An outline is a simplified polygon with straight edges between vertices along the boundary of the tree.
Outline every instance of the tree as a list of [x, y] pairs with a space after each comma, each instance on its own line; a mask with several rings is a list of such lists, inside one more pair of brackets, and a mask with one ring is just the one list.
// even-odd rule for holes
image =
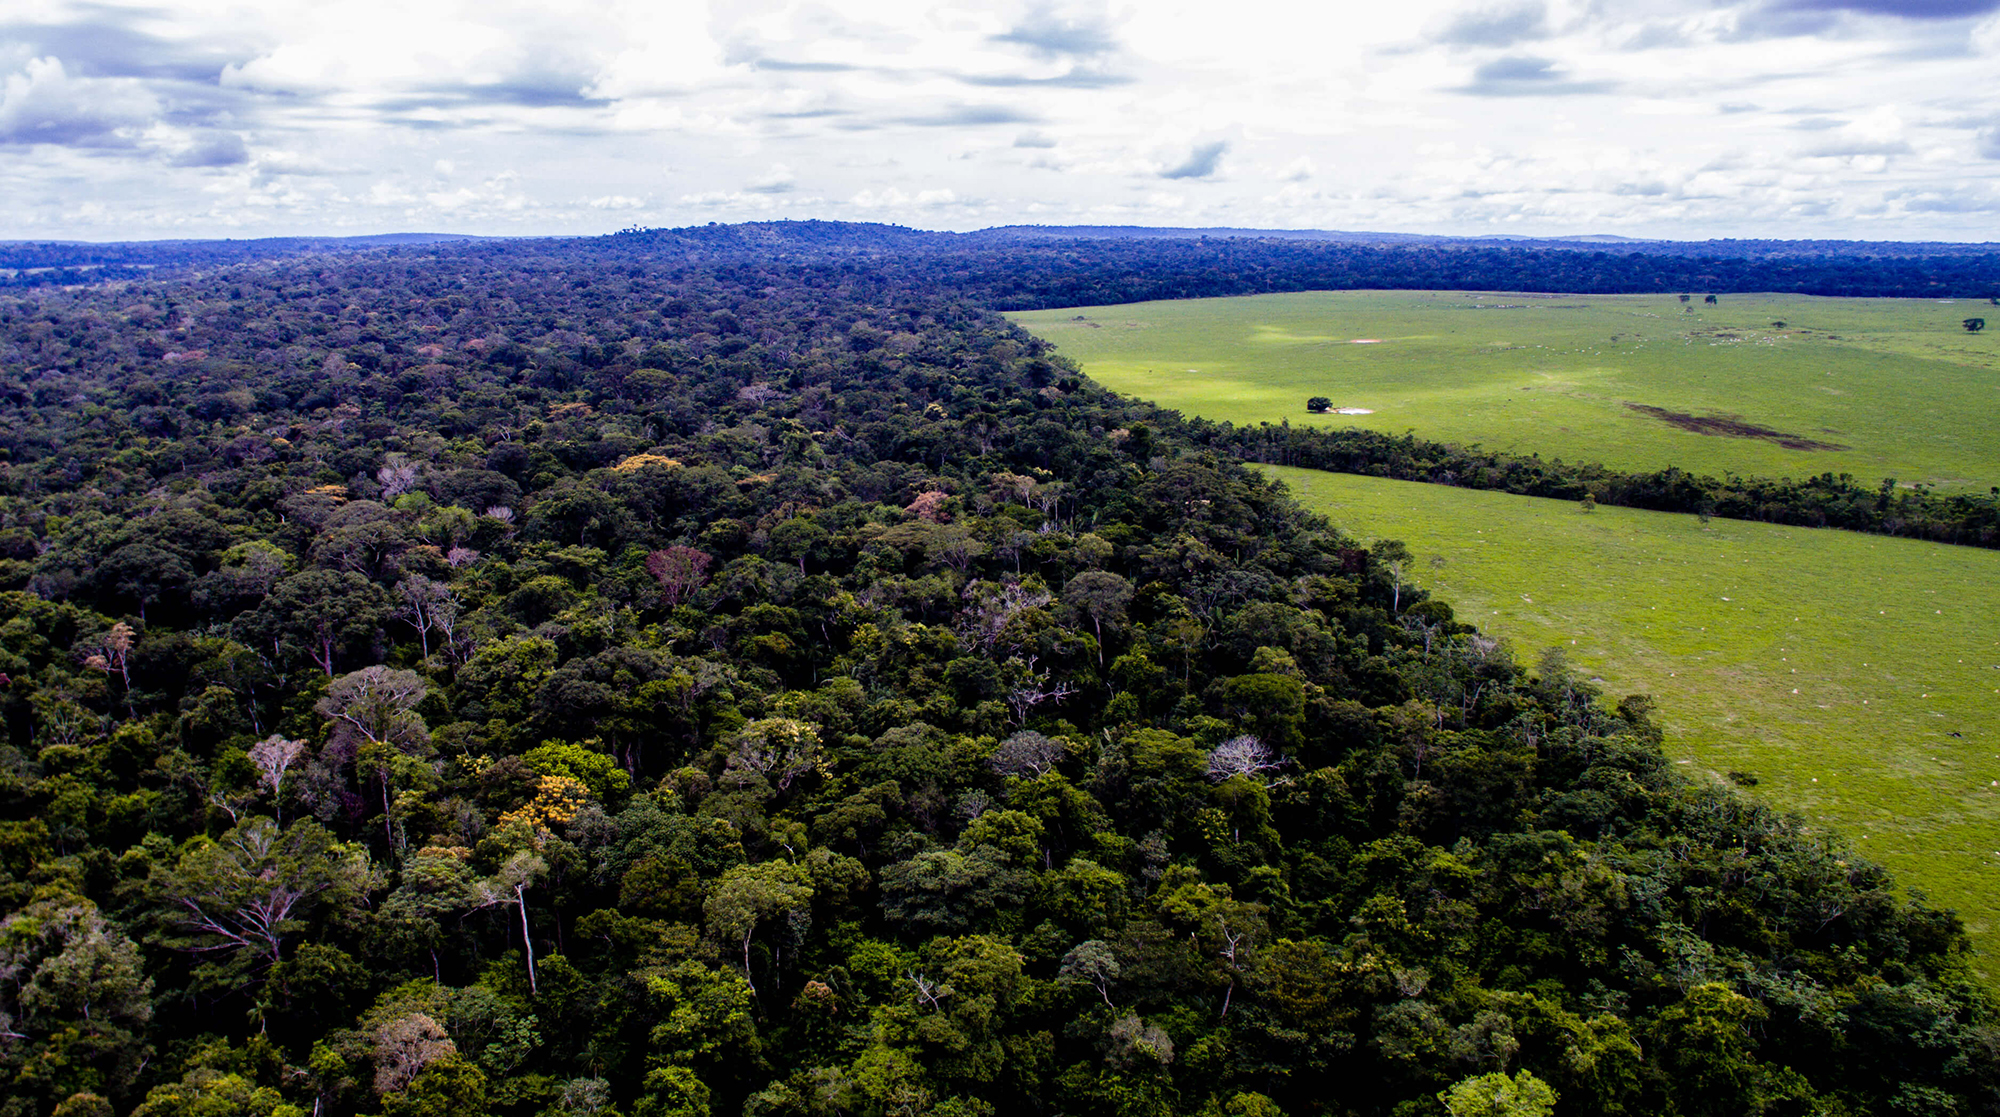
[[789, 790], [795, 781], [808, 774], [828, 770], [821, 752], [818, 728], [810, 723], [790, 718], [766, 718], [751, 722], [738, 732], [727, 762], [728, 769], [739, 772], [756, 772], [769, 781], [771, 787], [781, 794]]
[[498, 906], [514, 905], [519, 916], [531, 993], [538, 993], [538, 982], [533, 945], [525, 898], [526, 891], [548, 870], [547, 862], [539, 855], [529, 851], [516, 851], [493, 876], [477, 882], [473, 887], [473, 905], [475, 910]]
[[306, 743], [301, 740], [290, 740], [274, 734], [250, 746], [247, 759], [257, 768], [264, 786], [268, 788], [273, 797], [274, 818], [282, 825], [282, 782], [287, 771], [306, 751]]
[[1069, 610], [1090, 617], [1097, 638], [1100, 667], [1104, 663], [1103, 628], [1107, 622], [1115, 626], [1125, 619], [1127, 607], [1135, 594], [1132, 584], [1124, 578], [1108, 572], [1092, 570], [1081, 573], [1070, 580], [1063, 590], [1063, 603]]
[[[20, 1057], [23, 1065], [70, 1068], [48, 1084], [58, 1097], [79, 1087], [121, 1090], [143, 1069], [146, 1047], [143, 1031], [152, 1014], [152, 980], [145, 976], [137, 946], [87, 900], [55, 899], [34, 902], [0, 921], [0, 1052]], [[20, 1097], [25, 1082], [13, 1082], [9, 1092]]]
[[1329, 411], [1332, 407], [1332, 402], [1330, 398], [1322, 396], [1315, 396], [1308, 399], [1307, 406], [1309, 412], [1322, 413]]
[[487, 1079], [482, 1069], [451, 1052], [428, 1064], [406, 1090], [386, 1096], [383, 1100], [383, 1117], [456, 1117], [487, 1112]]
[[1400, 613], [1400, 595], [1405, 583], [1405, 572], [1413, 557], [1406, 545], [1399, 540], [1379, 541], [1372, 550], [1372, 558], [1377, 565], [1387, 569], [1392, 579], [1392, 614]]
[[1757, 1027], [1768, 1017], [1768, 1009], [1717, 981], [1689, 988], [1682, 1000], [1663, 1009], [1651, 1024], [1652, 1049], [1661, 1052], [1661, 1061], [1669, 1073], [1682, 1112], [1693, 1114], [1745, 1113], [1760, 1070], [1755, 1055]]
[[768, 537], [769, 552], [773, 557], [796, 563], [801, 574], [807, 573], [807, 561], [826, 561], [833, 553], [831, 534], [808, 516], [798, 516], [783, 522], [770, 530]]
[[146, 621], [147, 606], [184, 592], [194, 580], [194, 573], [187, 561], [178, 554], [149, 543], [139, 542], [120, 547], [104, 558], [97, 568], [96, 577], [99, 584], [107, 589], [114, 600], [129, 601], [135, 604], [141, 621]]
[[739, 947], [744, 978], [754, 995], [756, 990], [751, 971], [750, 950], [758, 925], [778, 917], [796, 918], [805, 915], [814, 891], [806, 867], [781, 860], [738, 866], [727, 871], [703, 907], [710, 931], [720, 940]]
[[411, 1012], [386, 1021], [375, 1028], [372, 1036], [375, 1067], [374, 1088], [378, 1094], [387, 1094], [406, 1088], [434, 1061], [457, 1052], [455, 1044], [433, 1017], [424, 1012]]
[[179, 933], [170, 939], [172, 944], [194, 952], [242, 952], [266, 967], [282, 962], [284, 942], [304, 929], [342, 922], [355, 911], [365, 895], [369, 880], [368, 857], [359, 847], [342, 844], [314, 820], [301, 820], [282, 830], [274, 820], [258, 817], [246, 821], [216, 839], [196, 839], [171, 868], [157, 866], [151, 886], [167, 907], [166, 922]]
[[648, 553], [646, 561], [647, 569], [660, 586], [665, 604], [671, 609], [685, 602], [702, 584], [713, 559], [709, 554], [692, 547], [677, 545]]
[[280, 661], [301, 650], [331, 678], [339, 661], [356, 648], [373, 644], [390, 612], [389, 598], [381, 588], [357, 572], [313, 569], [278, 582], [258, 607], [240, 618], [237, 623], [245, 641], [255, 647], [271, 649], [273, 658]]
[[450, 586], [419, 574], [411, 574], [397, 585], [396, 615], [406, 620], [417, 630], [425, 658], [429, 657], [428, 637], [433, 631], [449, 639], [457, 621], [458, 605]]
[[1109, 987], [1120, 977], [1121, 969], [1113, 949], [1109, 944], [1100, 940], [1090, 940], [1079, 944], [1068, 952], [1062, 960], [1057, 980], [1059, 984], [1087, 984], [1097, 991], [1107, 1008], [1114, 1007], [1109, 996]]
[[1206, 772], [1211, 780], [1222, 781], [1239, 776], [1246, 777], [1261, 783], [1266, 782], [1270, 774], [1281, 770], [1289, 764], [1285, 759], [1276, 755], [1258, 737], [1251, 735], [1241, 735], [1224, 741], [1209, 753]]
[[1963, 320], [1962, 325], [1967, 332], [1976, 333], [1984, 329], [1986, 320], [1982, 317], [1970, 317]]
[[989, 766], [996, 772], [1004, 776], [1036, 777], [1054, 769], [1068, 753], [1062, 743], [1031, 731], [1021, 731], [1010, 736], [1000, 744], [988, 761]]
[[391, 786], [399, 768], [408, 769], [408, 760], [427, 756], [432, 746], [425, 720], [413, 709], [428, 693], [423, 680], [413, 672], [378, 665], [352, 672], [335, 681], [315, 706], [315, 711], [336, 724], [328, 749], [357, 745], [357, 763], [373, 767], [380, 784], [386, 837], [393, 849], [396, 843]]
[[1558, 1094], [1549, 1085], [1524, 1069], [1511, 1076], [1495, 1072], [1465, 1079], [1436, 1095], [1452, 1117], [1547, 1117], [1554, 1109]]

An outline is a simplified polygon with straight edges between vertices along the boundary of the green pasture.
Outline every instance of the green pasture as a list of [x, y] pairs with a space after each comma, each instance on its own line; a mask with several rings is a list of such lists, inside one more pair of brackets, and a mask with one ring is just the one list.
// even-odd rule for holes
[[[1560, 296], [1450, 292], [1364, 291], [1286, 294], [1022, 312], [1008, 316], [1077, 361], [1103, 386], [1174, 409], [1216, 420], [1364, 427], [1642, 471], [1674, 465], [1700, 473], [1778, 477], [1849, 473], [1871, 486], [1885, 477], [1983, 491], [2000, 477], [2000, 311], [1982, 300], [1912, 300], [1723, 295], [1716, 306], [1659, 296]], [[1643, 405], [1701, 419], [1728, 419], [1775, 433], [1767, 438], [1695, 433], [1627, 406]], [[1370, 414], [1307, 414], [1304, 402], [1314, 395]], [[1968, 317], [1990, 318], [1994, 328], [1972, 335], [1959, 325]], [[1845, 449], [1787, 449], [1777, 438]]]
[[1418, 580], [1457, 609], [1459, 618], [1511, 642], [1527, 664], [1545, 647], [1559, 646], [1612, 697], [1644, 692], [1657, 698], [1671, 756], [1699, 776], [1752, 773], [1757, 797], [1841, 830], [1861, 850], [1966, 919], [1993, 979], [2000, 971], [2000, 752], [2000, 552], [1857, 534], [1604, 507], [1585, 514], [1573, 503], [1421, 484], [1272, 467], [1299, 500], [1362, 539], [1402, 539], [1413, 551]]

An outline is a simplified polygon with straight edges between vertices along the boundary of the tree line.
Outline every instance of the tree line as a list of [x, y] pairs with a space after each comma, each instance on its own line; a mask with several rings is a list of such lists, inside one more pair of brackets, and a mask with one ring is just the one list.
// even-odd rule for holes
[[1870, 487], [1849, 474], [1825, 473], [1804, 479], [1697, 475], [1673, 466], [1650, 472], [1619, 471], [1596, 463], [1581, 463], [1487, 450], [1356, 428], [1333, 429], [1262, 423], [1252, 427], [1194, 419], [1184, 425], [1190, 439], [1258, 462], [1602, 504], [1820, 528], [1832, 528], [1982, 547], [2000, 547], [2000, 492], [1940, 494], [1925, 482], [1903, 485], [1889, 477]]

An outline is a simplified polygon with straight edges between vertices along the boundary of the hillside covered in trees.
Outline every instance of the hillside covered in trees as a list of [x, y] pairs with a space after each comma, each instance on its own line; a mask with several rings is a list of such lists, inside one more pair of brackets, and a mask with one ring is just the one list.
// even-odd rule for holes
[[1644, 697], [1602, 696], [1554, 654], [1529, 666], [1411, 586], [1407, 552], [1349, 540], [1176, 420], [1104, 392], [993, 313], [1013, 281], [1172, 286], [1130, 251], [1052, 242], [970, 256], [893, 248], [905, 232], [804, 225], [635, 233], [591, 241], [446, 244], [259, 260], [159, 279], [0, 294], [0, 1115], [864, 1115], [1975, 1114], [2000, 1112], [2000, 1020], [1967, 968], [1963, 930], [1832, 837], [1672, 770]]

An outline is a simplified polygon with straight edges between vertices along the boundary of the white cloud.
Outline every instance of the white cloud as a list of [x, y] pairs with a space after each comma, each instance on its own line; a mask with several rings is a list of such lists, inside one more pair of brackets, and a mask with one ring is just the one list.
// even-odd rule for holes
[[879, 219], [956, 228], [1021, 220], [1300, 225], [1444, 232], [1621, 232], [1669, 236], [1896, 236], [1978, 240], [1990, 235], [1983, 200], [2000, 188], [2000, 92], [1990, 80], [2000, 23], [1988, 0], [1925, 0], [1940, 18], [1886, 14], [1891, 0], [1498, 0], [1413, 0], [1394, 6], [1235, 4], [1226, 13], [1186, 0], [991, 0], [959, 6], [916, 0], [579, 0], [558, 10], [536, 0], [359, 0], [333, 7], [280, 0], [243, 8], [228, 0], [30, 0], [35, 32], [0, 50], [0, 143], [9, 151], [0, 217], [9, 227], [96, 237], [432, 227], [495, 233], [608, 231], [634, 221], [667, 224], [763, 215]]
[[0, 143], [57, 145], [83, 147], [132, 146], [135, 131], [156, 118], [160, 107], [157, 99], [137, 82], [129, 79], [92, 79], [69, 76], [61, 59], [49, 57], [28, 60], [22, 72], [7, 75], [0, 97]]

